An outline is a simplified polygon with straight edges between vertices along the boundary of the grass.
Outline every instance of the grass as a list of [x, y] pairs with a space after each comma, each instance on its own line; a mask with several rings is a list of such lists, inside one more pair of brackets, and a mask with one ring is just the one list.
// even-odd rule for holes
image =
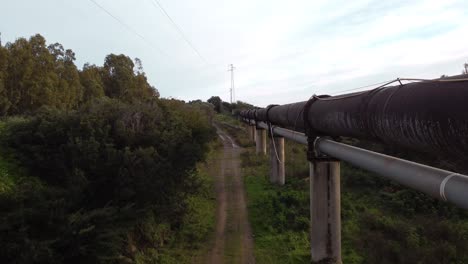
[[216, 123], [222, 127], [224, 131], [231, 135], [239, 146], [244, 147], [248, 147], [253, 146], [254, 143], [248, 138], [247, 130], [247, 126], [243, 123], [228, 114], [216, 114], [214, 119]]
[[[255, 244], [255, 253], [256, 263], [307, 263], [310, 258], [308, 232], [308, 211], [304, 209], [308, 203], [307, 186], [302, 179], [287, 179], [288, 183], [284, 187], [280, 187], [270, 184], [266, 176], [268, 175], [267, 158], [255, 155], [252, 150], [248, 150], [242, 154], [243, 172], [247, 189], [249, 217], [253, 232]], [[297, 185], [302, 185], [302, 189], [295, 189]]]
[[221, 124], [235, 127], [239, 127], [239, 128], [244, 126], [244, 124], [240, 121], [232, 117], [232, 115], [223, 113], [219, 113], [215, 115], [215, 121], [216, 121]]

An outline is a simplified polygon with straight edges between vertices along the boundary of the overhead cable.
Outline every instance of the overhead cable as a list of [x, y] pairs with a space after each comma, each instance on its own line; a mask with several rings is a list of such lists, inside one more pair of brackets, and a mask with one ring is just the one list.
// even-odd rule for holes
[[90, 1], [99, 8], [110, 16], [115, 20], [122, 26], [127, 30], [132, 33], [139, 37], [142, 40], [148, 45], [152, 47], [157, 49], [160, 53], [165, 55], [165, 52], [164, 52], [158, 47], [148, 40], [134, 29], [130, 26], [125, 23], [120, 19], [114, 15], [101, 5], [96, 2], [97, 1], [91, 0]]
[[209, 65], [208, 61], [204, 58], [198, 50], [188, 38], [184, 33], [180, 26], [178, 26], [168, 13], [161, 4], [158, 0], [152, 0], [151, 2], [155, 7], [159, 7], [159, 8], [168, 19], [185, 41], [191, 48], [205, 63]]

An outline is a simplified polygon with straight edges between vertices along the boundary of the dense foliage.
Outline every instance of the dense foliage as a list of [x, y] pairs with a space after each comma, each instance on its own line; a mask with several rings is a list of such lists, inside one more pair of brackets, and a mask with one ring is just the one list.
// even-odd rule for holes
[[102, 67], [87, 64], [79, 71], [74, 64], [74, 53], [58, 44], [46, 46], [44, 38], [38, 34], [28, 40], [21, 39], [0, 48], [0, 115], [4, 116], [0, 122], [0, 242], [0, 258], [3, 263], [137, 263], [158, 262], [169, 254], [164, 252], [166, 245], [177, 242], [178, 237], [187, 244], [194, 245], [208, 235], [214, 218], [209, 216], [213, 209], [210, 187], [197, 165], [207, 154], [215, 133], [211, 123], [212, 107], [202, 104], [187, 104], [181, 101], [160, 99], [155, 89], [148, 84], [139, 59], [133, 61], [125, 55], [108, 55]]
[[[102, 99], [75, 111], [66, 113], [54, 110], [44, 110], [30, 118], [10, 121], [6, 123], [1, 141], [3, 146], [13, 151], [22, 165], [35, 177], [20, 180], [13, 193], [3, 193], [0, 200], [2, 224], [0, 231], [1, 248], [0, 255], [3, 260], [27, 263], [35, 262], [54, 263], [87, 263], [119, 257], [125, 245], [125, 235], [137, 224], [137, 220], [151, 215], [159, 220], [167, 220], [175, 226], [185, 211], [184, 197], [197, 189], [197, 180], [193, 173], [196, 162], [203, 158], [214, 132], [201, 111], [177, 101], [159, 101], [155, 103], [127, 104], [114, 99]], [[138, 240], [134, 243], [145, 243]]]
[[245, 102], [241, 101], [232, 102], [232, 103], [222, 101], [222, 99], [218, 96], [212, 96], [206, 101], [212, 105], [213, 105], [214, 109], [217, 113], [227, 113], [232, 114], [232, 113], [236, 114], [241, 110], [249, 109], [254, 108], [254, 106]]

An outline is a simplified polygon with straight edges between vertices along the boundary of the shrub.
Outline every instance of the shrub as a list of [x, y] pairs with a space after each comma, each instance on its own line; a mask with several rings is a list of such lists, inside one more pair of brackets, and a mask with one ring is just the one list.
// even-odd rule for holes
[[43, 108], [35, 117], [5, 123], [1, 142], [27, 169], [34, 178], [26, 178], [19, 184], [15, 196], [0, 196], [0, 216], [3, 224], [0, 228], [1, 251], [0, 258], [7, 261], [17, 259], [19, 263], [43, 262], [48, 263], [83, 263], [112, 262], [130, 256], [123, 256], [128, 231], [140, 220], [155, 214], [157, 221], [167, 221], [173, 226], [181, 225], [186, 208], [185, 197], [191, 193], [196, 192], [199, 184], [193, 174], [196, 162], [202, 160], [207, 150], [207, 143], [214, 137], [214, 132], [207, 118], [199, 109], [174, 100], [158, 100], [128, 104], [117, 100], [104, 98], [89, 103], [77, 111], [65, 112]]

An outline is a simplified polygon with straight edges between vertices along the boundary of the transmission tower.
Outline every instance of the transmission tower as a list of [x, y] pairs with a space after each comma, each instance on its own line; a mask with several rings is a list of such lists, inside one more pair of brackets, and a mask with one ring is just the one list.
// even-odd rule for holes
[[229, 64], [228, 67], [228, 71], [232, 72], [231, 73], [231, 79], [230, 96], [230, 102], [232, 105], [234, 99], [235, 102], [235, 97], [234, 80], [234, 72], [235, 66], [234, 68], [233, 64]]

